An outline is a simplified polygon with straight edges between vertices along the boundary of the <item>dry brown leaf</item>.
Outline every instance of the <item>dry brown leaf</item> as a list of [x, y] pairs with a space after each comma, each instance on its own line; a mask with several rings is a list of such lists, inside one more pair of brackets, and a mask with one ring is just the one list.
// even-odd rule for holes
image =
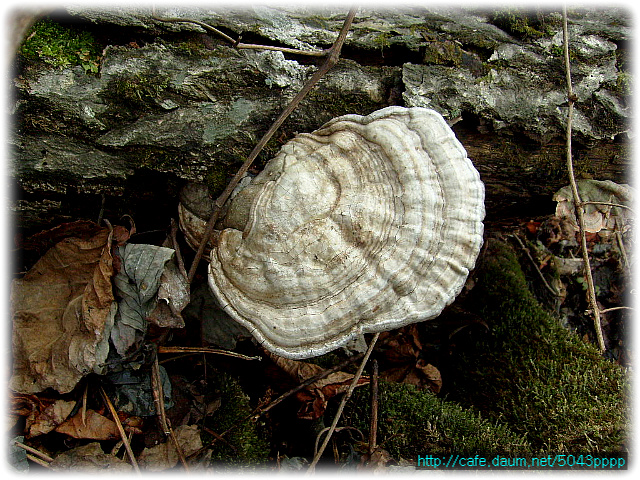
[[67, 238], [72, 237], [90, 237], [101, 231], [103, 227], [101, 227], [94, 222], [86, 220], [80, 220], [72, 222], [64, 223], [47, 230], [39, 232], [27, 238], [17, 242], [17, 246], [26, 250], [35, 250], [41, 252], [45, 252], [54, 245]]
[[[334, 372], [324, 378], [312, 383], [296, 394], [296, 398], [303, 404], [298, 412], [298, 417], [302, 419], [316, 419], [323, 415], [327, 405], [327, 401], [335, 395], [345, 392], [348, 388], [353, 379], [354, 375], [346, 372]], [[266, 352], [269, 357], [273, 360], [275, 364], [299, 382], [302, 382], [325, 371], [325, 369], [315, 364], [307, 362], [284, 358], [270, 352]], [[364, 385], [369, 383], [369, 378], [364, 376], [359, 379], [357, 386]]]
[[11, 309], [13, 324], [13, 334], [14, 372], [9, 384], [13, 390], [23, 393], [35, 393], [50, 387], [62, 393], [71, 391], [80, 379], [105, 360], [108, 350], [104, 330], [108, 318], [112, 317], [114, 300], [111, 287], [112, 263], [109, 245], [110, 233], [108, 229], [101, 229], [94, 236], [66, 238], [50, 249], [27, 273], [24, 277], [13, 281], [11, 291]]
[[180, 272], [174, 260], [170, 260], [165, 266], [161, 276], [157, 297], [158, 302], [156, 307], [148, 317], [148, 321], [161, 327], [170, 328], [183, 328], [185, 325], [181, 313], [184, 308], [189, 304], [190, 298], [188, 281]]
[[71, 401], [57, 400], [50, 403], [45, 400], [33, 405], [35, 408], [27, 418], [25, 429], [28, 438], [47, 433], [54, 430], [57, 426], [63, 423], [73, 410], [75, 403]]
[[265, 350], [265, 352], [274, 363], [285, 372], [299, 382], [301, 382], [322, 372], [324, 369], [318, 365], [307, 362], [289, 359], [275, 354]]
[[[138, 462], [140, 467], [148, 471], [163, 471], [175, 467], [179, 459], [175, 446], [171, 440], [168, 438], [165, 442], [150, 448], [145, 448], [138, 458]], [[200, 436], [200, 431], [197, 425], [181, 425], [173, 431], [185, 457], [201, 449], [203, 445]]]
[[422, 374], [424, 380], [428, 383], [430, 390], [435, 393], [439, 393], [442, 387], [442, 378], [440, 372], [436, 367], [431, 364], [426, 363], [425, 361], [420, 359], [416, 363], [416, 367]]
[[422, 352], [422, 345], [416, 325], [410, 325], [399, 330], [387, 333], [388, 338], [385, 344], [387, 349], [384, 353], [384, 358], [391, 366], [380, 373], [381, 379], [391, 382], [411, 384], [421, 388], [428, 388], [435, 393], [440, 392], [442, 385], [442, 379], [438, 369], [421, 358]]
[[86, 411], [86, 422], [83, 422], [82, 414], [79, 412], [56, 428], [56, 432], [68, 435], [75, 438], [81, 439], [104, 440], [111, 440], [119, 437], [119, 431], [114, 421], [90, 409]]
[[105, 454], [98, 442], [94, 442], [89, 444], [74, 448], [58, 455], [48, 466], [54, 471], [60, 471], [89, 472], [118, 473], [131, 472], [133, 469], [132, 465], [112, 455]]
[[367, 471], [377, 473], [383, 473], [387, 465], [392, 459], [390, 454], [387, 450], [377, 447], [371, 455], [367, 453], [361, 457], [360, 463], [357, 467], [357, 471]]

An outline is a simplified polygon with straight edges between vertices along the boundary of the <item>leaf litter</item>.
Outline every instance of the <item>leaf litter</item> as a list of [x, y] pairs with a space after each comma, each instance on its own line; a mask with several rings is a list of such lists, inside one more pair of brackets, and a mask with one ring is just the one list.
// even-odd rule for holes
[[[24, 418], [23, 436], [56, 459], [48, 464], [51, 469], [132, 469], [129, 463], [103, 449], [108, 441], [117, 451], [121, 434], [96, 393], [95, 381], [107, 385], [125, 431], [138, 440], [134, 450], [143, 470], [167, 471], [179, 464], [175, 438], [186, 455], [194, 454], [188, 463], [209, 464], [215, 443], [236, 452], [238, 447], [228, 442], [226, 433], [246, 423], [236, 422], [219, 430], [210, 421], [231, 407], [228, 399], [208, 390], [207, 375], [219, 375], [221, 370], [237, 371], [255, 406], [252, 423], [261, 417], [276, 429], [285, 417], [295, 416], [298, 422], [317, 422], [325, 418], [332, 399], [346, 391], [354, 376], [347, 367], [312, 382], [308, 381], [326, 371], [324, 360], [296, 361], [263, 352], [268, 365], [248, 368], [236, 359], [214, 361], [189, 351], [182, 361], [178, 356], [165, 359], [175, 365], [169, 374], [162, 364], [159, 369], [164, 405], [174, 427], [174, 442], [158, 428], [157, 413], [158, 392], [154, 390], [149, 368], [156, 351], [168, 339], [179, 345], [213, 346], [241, 352], [256, 352], [248, 332], [223, 314], [201, 276], [190, 287], [170, 241], [161, 246], [130, 243], [136, 227], [100, 227], [92, 222], [80, 221], [62, 225], [20, 241], [23, 248], [43, 254], [23, 277], [13, 281], [11, 298], [14, 356], [12, 419]], [[522, 232], [538, 269], [550, 279], [547, 270], [556, 268], [560, 277], [553, 286], [565, 286], [564, 294], [555, 301], [568, 319], [584, 305], [574, 306], [582, 264], [573, 259], [577, 246], [568, 200], [558, 192], [558, 216], [524, 223]], [[415, 325], [382, 334], [376, 356], [382, 365], [380, 378], [396, 383], [409, 383], [422, 390], [440, 391], [446, 371], [442, 374], [432, 339], [421, 326]], [[590, 219], [601, 230], [590, 234], [590, 248], [603, 295], [598, 298], [604, 307], [621, 304], [625, 289], [615, 276], [617, 251], [610, 229], [621, 232], [629, 242], [631, 218], [621, 207], [594, 205]], [[609, 186], [595, 185], [597, 193], [585, 194], [586, 200], [626, 204], [628, 196], [611, 196]], [[271, 410], [271, 403], [289, 394], [288, 388], [306, 380], [309, 384], [291, 394], [285, 402], [296, 408], [283, 418], [283, 410]], [[61, 435], [78, 443], [76, 448], [50, 446], [50, 435]], [[449, 340], [477, 324], [477, 320], [448, 326]], [[382, 449], [377, 450], [386, 454], [366, 464], [378, 470], [395, 461]], [[612, 343], [614, 321], [605, 317], [608, 339]], [[82, 387], [95, 393], [80, 401]], [[277, 455], [277, 465], [285, 466], [290, 459]], [[368, 385], [369, 377], [362, 377], [357, 386]], [[271, 368], [281, 372], [277, 375], [265, 374]], [[292, 439], [303, 435], [294, 430]]]
[[35, 393], [50, 387], [62, 393], [70, 392], [82, 377], [98, 368], [106, 359], [108, 351], [106, 339], [109, 332], [105, 330], [115, 312], [113, 295], [111, 286], [112, 264], [109, 229], [100, 229], [95, 234], [69, 237], [57, 243], [21, 278], [13, 281], [11, 291], [11, 307], [13, 326], [14, 372], [9, 384], [14, 391], [24, 393]]

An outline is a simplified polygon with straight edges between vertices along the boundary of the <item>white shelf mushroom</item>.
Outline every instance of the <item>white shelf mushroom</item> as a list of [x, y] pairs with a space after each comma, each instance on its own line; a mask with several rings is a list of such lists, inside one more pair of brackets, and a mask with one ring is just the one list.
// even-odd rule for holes
[[231, 201], [217, 245], [210, 252], [209, 285], [225, 311], [252, 332], [253, 336], [269, 350], [288, 358], [305, 358], [320, 355], [343, 345], [360, 333], [383, 331], [434, 318], [459, 294], [482, 246], [484, 207], [484, 185], [461, 144], [438, 112], [423, 108], [388, 107], [365, 116], [349, 115], [335, 118], [311, 134], [302, 134], [289, 141], [256, 178]]

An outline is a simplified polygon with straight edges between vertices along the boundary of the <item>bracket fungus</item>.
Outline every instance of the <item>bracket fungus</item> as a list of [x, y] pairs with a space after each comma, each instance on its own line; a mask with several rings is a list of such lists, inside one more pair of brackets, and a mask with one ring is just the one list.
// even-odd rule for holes
[[343, 345], [360, 333], [383, 331], [434, 318], [459, 294], [483, 244], [484, 188], [478, 173], [451, 129], [437, 112], [423, 108], [388, 107], [365, 116], [347, 115], [333, 119], [311, 134], [300, 134], [283, 146], [260, 174], [228, 203], [217, 240], [210, 253], [209, 285], [225, 312], [252, 332], [253, 336], [269, 350], [288, 358], [305, 358], [320, 355]]

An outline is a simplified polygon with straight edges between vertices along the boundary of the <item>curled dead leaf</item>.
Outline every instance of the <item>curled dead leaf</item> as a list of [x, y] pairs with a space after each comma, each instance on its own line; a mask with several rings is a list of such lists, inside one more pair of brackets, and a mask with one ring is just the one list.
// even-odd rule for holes
[[112, 258], [110, 252], [110, 230], [105, 228], [90, 236], [68, 237], [56, 244], [31, 268], [23, 278], [13, 281], [11, 291], [11, 313], [13, 324], [12, 338], [14, 358], [14, 370], [9, 386], [15, 391], [25, 393], [36, 393], [50, 387], [62, 393], [71, 391], [81, 378], [92, 371], [105, 361], [108, 351], [108, 326], [115, 313], [111, 283], [112, 269]]
[[[326, 409], [328, 400], [337, 395], [346, 391], [353, 379], [354, 375], [346, 372], [333, 372], [324, 378], [312, 383], [296, 394], [296, 398], [302, 404], [298, 412], [298, 417], [302, 419], [316, 419], [322, 416]], [[266, 352], [276, 365], [300, 383], [325, 371], [325, 369], [313, 363], [285, 358], [272, 353]], [[368, 384], [369, 378], [364, 376], [359, 379], [357, 386]]]
[[117, 427], [114, 421], [100, 414], [93, 410], [87, 410], [85, 419], [82, 418], [81, 411], [64, 422], [55, 429], [58, 433], [62, 433], [78, 439], [107, 440], [118, 438], [119, 434]]
[[35, 398], [29, 402], [30, 407], [26, 417], [26, 421], [25, 430], [27, 438], [30, 438], [39, 435], [48, 433], [64, 422], [71, 413], [75, 405], [74, 401], [39, 399]]
[[114, 279], [115, 291], [118, 298], [118, 310], [111, 336], [111, 340], [119, 356], [125, 356], [146, 333], [148, 322], [153, 322], [162, 327], [180, 328], [185, 325], [180, 312], [189, 302], [189, 284], [174, 263], [174, 249], [143, 244], [129, 244], [118, 248], [115, 257], [119, 259], [119, 267]]

